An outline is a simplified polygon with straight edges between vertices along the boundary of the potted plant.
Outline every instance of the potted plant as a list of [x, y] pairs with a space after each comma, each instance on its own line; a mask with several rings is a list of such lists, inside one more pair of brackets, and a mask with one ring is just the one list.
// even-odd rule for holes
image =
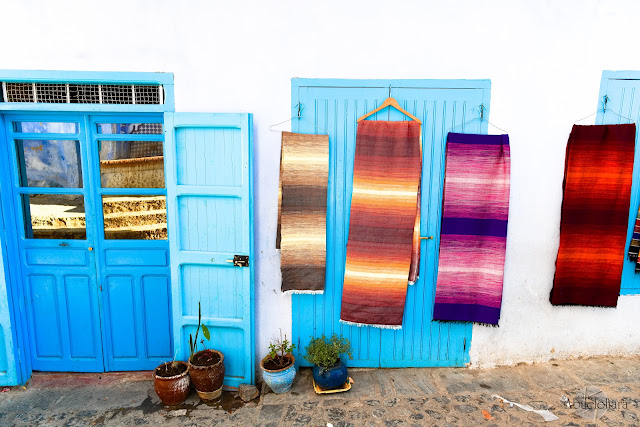
[[262, 372], [263, 379], [273, 392], [279, 394], [284, 393], [289, 391], [296, 375], [295, 364], [295, 357], [291, 354], [296, 345], [287, 340], [286, 333], [283, 340], [282, 333], [280, 331], [280, 338], [273, 338], [269, 346], [269, 353], [262, 360], [260, 364]]
[[352, 360], [351, 346], [349, 340], [334, 333], [329, 340], [323, 335], [319, 338], [312, 338], [310, 344], [305, 348], [306, 352], [305, 359], [314, 365], [312, 372], [315, 383], [319, 386], [325, 389], [335, 389], [345, 384], [347, 380], [347, 368], [340, 356], [345, 353]]
[[[224, 360], [224, 356], [221, 352], [210, 349], [204, 349], [197, 352], [198, 342], [198, 336], [200, 329], [207, 340], [210, 340], [210, 333], [207, 327], [201, 321], [201, 306], [199, 302], [198, 319], [198, 326], [196, 330], [195, 337], [190, 334], [189, 339], [190, 352], [189, 363], [189, 371], [191, 379], [198, 394], [202, 400], [213, 400], [220, 397], [222, 389], [225, 371]], [[204, 346], [204, 338], [200, 341]]]
[[170, 406], [182, 403], [186, 398], [189, 392], [190, 383], [189, 372], [189, 367], [187, 363], [174, 360], [175, 361], [163, 363], [155, 369], [153, 374], [154, 382], [154, 388], [157, 395], [164, 404]]

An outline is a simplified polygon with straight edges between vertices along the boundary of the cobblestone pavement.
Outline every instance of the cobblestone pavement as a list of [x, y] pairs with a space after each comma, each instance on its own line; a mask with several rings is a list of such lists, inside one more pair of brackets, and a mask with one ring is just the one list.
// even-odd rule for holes
[[[640, 425], [640, 357], [602, 357], [477, 370], [461, 368], [349, 370], [355, 382], [350, 392], [318, 396], [312, 391], [310, 369], [301, 369], [290, 393], [280, 395], [274, 394], [265, 386], [260, 398], [245, 404], [232, 392], [225, 392], [221, 400], [210, 405], [200, 402], [194, 391], [180, 407], [167, 408], [160, 403], [155, 395], [148, 373], [78, 374], [36, 374], [26, 388], [13, 388], [0, 394], [0, 426], [11, 425], [73, 426], [80, 425], [165, 425], [310, 426], [396, 426], [405, 425], [470, 426], [515, 425], [530, 426], [544, 423], [542, 416], [502, 402], [493, 395], [537, 409], [548, 409], [560, 419], [545, 424], [552, 426], [615, 426]], [[561, 400], [563, 395], [572, 403], [586, 386], [591, 393], [601, 390], [598, 412], [584, 406], [569, 407]]]

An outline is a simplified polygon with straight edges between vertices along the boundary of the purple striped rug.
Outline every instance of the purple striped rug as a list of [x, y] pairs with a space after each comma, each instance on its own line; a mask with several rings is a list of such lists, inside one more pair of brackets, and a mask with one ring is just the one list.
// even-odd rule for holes
[[443, 209], [437, 282], [433, 316], [434, 320], [474, 322], [497, 325], [499, 320], [502, 294], [509, 202], [510, 180], [510, 152], [508, 135], [482, 135], [449, 133], [447, 141]]

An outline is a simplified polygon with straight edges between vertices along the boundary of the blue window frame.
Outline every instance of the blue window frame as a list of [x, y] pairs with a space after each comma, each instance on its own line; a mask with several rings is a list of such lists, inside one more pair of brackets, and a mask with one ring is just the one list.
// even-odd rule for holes
[[604, 71], [602, 76], [598, 101], [598, 111], [595, 124], [613, 124], [636, 123], [636, 144], [634, 164], [632, 190], [628, 223], [627, 238], [627, 247], [624, 255], [625, 259], [623, 268], [620, 295], [635, 295], [640, 294], [640, 274], [635, 274], [635, 263], [627, 259], [626, 254], [633, 230], [640, 203], [640, 147], [638, 147], [638, 125], [640, 121], [640, 71]]

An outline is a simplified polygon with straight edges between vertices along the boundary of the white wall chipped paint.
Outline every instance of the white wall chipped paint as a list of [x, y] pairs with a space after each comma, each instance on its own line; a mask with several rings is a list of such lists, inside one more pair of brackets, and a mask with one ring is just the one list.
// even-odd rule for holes
[[640, 69], [640, 59], [635, 50], [640, 3], [632, 1], [473, 1], [321, 1], [239, 2], [114, 0], [107, 2], [58, 1], [4, 1], [0, 38], [3, 42], [0, 68], [123, 71], [163, 71], [175, 73], [176, 111], [254, 112], [255, 150], [255, 187], [257, 355], [264, 356], [268, 340], [281, 330], [291, 334], [291, 298], [280, 293], [279, 253], [274, 249], [280, 134], [269, 130], [269, 126], [290, 117], [290, 78], [295, 77], [334, 78], [488, 78], [492, 80], [491, 121], [509, 131], [512, 154], [512, 187], [502, 316], [499, 328], [474, 327], [470, 361], [476, 366], [547, 360], [554, 357], [640, 352], [640, 296], [621, 296], [618, 309], [551, 306], [548, 301], [558, 244], [565, 146], [573, 121], [595, 111], [602, 69]]

